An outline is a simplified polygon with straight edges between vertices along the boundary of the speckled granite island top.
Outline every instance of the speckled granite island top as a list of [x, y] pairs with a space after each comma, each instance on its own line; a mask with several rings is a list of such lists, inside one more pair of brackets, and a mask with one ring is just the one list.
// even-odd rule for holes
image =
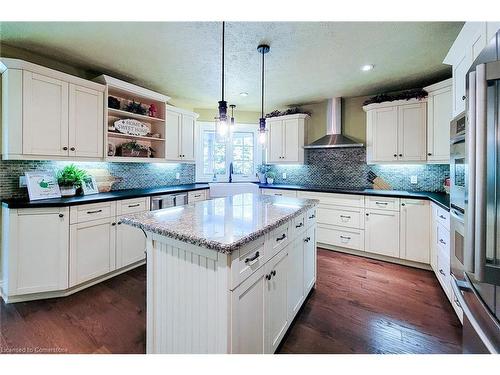
[[245, 244], [267, 233], [318, 204], [318, 200], [292, 198], [253, 194], [241, 194], [230, 197], [219, 198], [192, 203], [187, 205], [123, 217], [122, 222], [142, 229], [147, 232], [151, 232], [171, 238], [224, 253], [230, 253]]

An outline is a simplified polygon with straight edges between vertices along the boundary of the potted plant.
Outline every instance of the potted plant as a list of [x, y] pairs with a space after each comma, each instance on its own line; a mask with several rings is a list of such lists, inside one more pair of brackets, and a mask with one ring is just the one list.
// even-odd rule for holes
[[88, 173], [72, 164], [66, 166], [58, 172], [57, 177], [58, 183], [60, 187], [61, 195], [67, 197], [76, 195], [76, 190], [81, 187], [85, 180], [89, 178]]
[[269, 166], [265, 165], [266, 164], [262, 164], [258, 166], [257, 171], [257, 175], [260, 183], [265, 183], [266, 181], [266, 177], [265, 175], [268, 170], [269, 170]]
[[266, 179], [268, 184], [273, 184], [275, 176], [275, 173], [272, 171], [268, 171], [265, 173]]

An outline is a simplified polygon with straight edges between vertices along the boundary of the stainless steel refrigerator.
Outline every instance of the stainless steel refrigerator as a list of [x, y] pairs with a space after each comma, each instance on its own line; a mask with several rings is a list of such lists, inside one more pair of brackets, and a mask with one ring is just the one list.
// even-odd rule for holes
[[451, 252], [452, 286], [455, 297], [464, 312], [463, 331], [463, 353], [500, 353], [500, 347], [500, 104], [500, 31], [489, 43], [473, 64], [467, 75], [466, 84], [466, 112], [451, 123], [452, 136], [463, 132], [463, 146], [459, 141], [460, 137], [453, 138], [451, 143], [452, 157], [450, 162], [451, 192]]

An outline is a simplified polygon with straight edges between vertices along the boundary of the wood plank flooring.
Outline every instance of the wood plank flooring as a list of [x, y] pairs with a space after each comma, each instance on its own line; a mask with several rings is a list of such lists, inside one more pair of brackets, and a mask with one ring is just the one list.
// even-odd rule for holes
[[[280, 353], [461, 353], [461, 331], [460, 324], [437, 281], [431, 272], [319, 249], [318, 254], [318, 277], [317, 286], [300, 312], [278, 351]], [[20, 352], [63, 353], [145, 353], [145, 302], [146, 270], [143, 266], [68, 297], [63, 298], [6, 305], [0, 301], [0, 353]]]

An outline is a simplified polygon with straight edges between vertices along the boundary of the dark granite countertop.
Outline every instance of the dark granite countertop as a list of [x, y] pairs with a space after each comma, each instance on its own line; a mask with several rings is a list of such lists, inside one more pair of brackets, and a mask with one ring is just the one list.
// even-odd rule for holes
[[1, 203], [11, 209], [26, 208], [52, 207], [70, 206], [95, 203], [117, 200], [174, 193], [187, 192], [197, 190], [208, 189], [208, 184], [202, 183], [168, 186], [152, 188], [138, 189], [130, 189], [111, 191], [106, 193], [102, 193], [64, 198], [59, 198], [30, 201], [26, 198], [12, 199], [3, 199]]
[[272, 189], [295, 190], [307, 191], [322, 192], [346, 194], [353, 194], [377, 196], [381, 196], [405, 198], [412, 198], [427, 199], [435, 203], [444, 209], [449, 211], [450, 207], [450, 197], [448, 194], [439, 192], [427, 192], [423, 191], [419, 192], [406, 191], [390, 190], [360, 189], [359, 190], [353, 189], [341, 189], [321, 187], [279, 184], [272, 184], [272, 185], [260, 183], [258, 187]]

